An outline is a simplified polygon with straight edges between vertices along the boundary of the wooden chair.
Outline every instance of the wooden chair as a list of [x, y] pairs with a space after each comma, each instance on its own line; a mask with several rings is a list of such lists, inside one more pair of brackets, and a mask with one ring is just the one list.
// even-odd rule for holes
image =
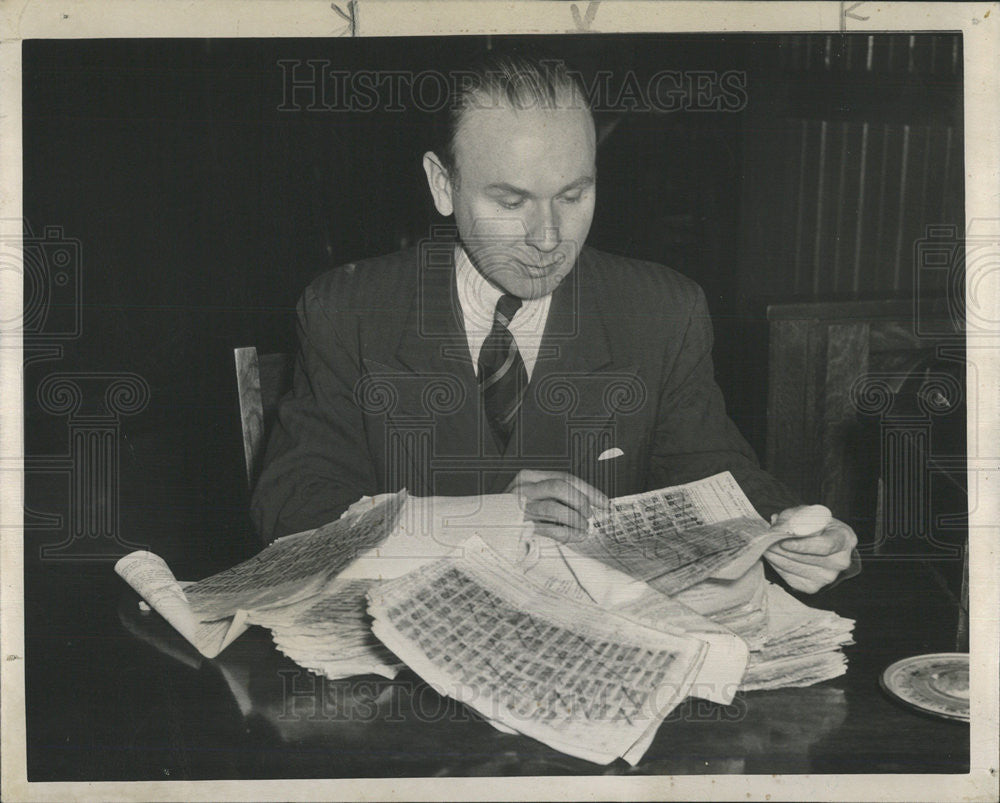
[[268, 436], [273, 425], [281, 399], [291, 387], [292, 379], [293, 358], [291, 354], [279, 353], [259, 355], [255, 347], [234, 348], [235, 362], [247, 481], [251, 492], [259, 475]]

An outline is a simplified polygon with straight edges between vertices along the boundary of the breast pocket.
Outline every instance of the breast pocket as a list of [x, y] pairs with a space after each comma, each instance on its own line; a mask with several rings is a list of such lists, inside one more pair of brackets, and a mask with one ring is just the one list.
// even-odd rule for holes
[[569, 471], [610, 496], [634, 492], [645, 461], [644, 445], [647, 441], [649, 393], [642, 377], [634, 369], [618, 369], [587, 374], [559, 373], [547, 375], [535, 390], [534, 404], [551, 419], [550, 425], [564, 432], [565, 450]]

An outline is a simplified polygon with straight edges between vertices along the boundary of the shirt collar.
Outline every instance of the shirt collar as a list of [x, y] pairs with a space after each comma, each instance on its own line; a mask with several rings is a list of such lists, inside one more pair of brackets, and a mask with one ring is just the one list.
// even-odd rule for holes
[[[472, 361], [476, 365], [483, 342], [492, 328], [496, 305], [503, 292], [487, 281], [475, 267], [462, 247], [456, 245], [456, 284], [458, 297]], [[524, 300], [508, 327], [516, 342], [530, 377], [536, 361], [553, 297], [549, 294], [541, 298]]]
[[[456, 279], [458, 296], [467, 331], [470, 325], [476, 330], [481, 330], [487, 333], [491, 330], [496, 306], [503, 292], [488, 281], [474, 266], [462, 246], [456, 246]], [[534, 334], [540, 337], [551, 302], [551, 294], [539, 298], [523, 300], [522, 305], [513, 318], [512, 327], [520, 330], [527, 334]]]
[[[474, 266], [462, 246], [456, 246], [456, 279], [458, 296], [467, 332], [470, 336], [474, 332], [482, 331], [484, 336], [491, 330], [496, 305], [503, 292], [486, 280]], [[519, 317], [521, 310], [514, 317]]]

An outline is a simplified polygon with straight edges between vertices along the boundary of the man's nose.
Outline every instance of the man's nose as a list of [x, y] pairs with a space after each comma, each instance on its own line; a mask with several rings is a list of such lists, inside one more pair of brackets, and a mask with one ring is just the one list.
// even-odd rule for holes
[[552, 252], [560, 244], [559, 222], [550, 204], [546, 203], [539, 205], [528, 222], [527, 231], [527, 242], [541, 252]]

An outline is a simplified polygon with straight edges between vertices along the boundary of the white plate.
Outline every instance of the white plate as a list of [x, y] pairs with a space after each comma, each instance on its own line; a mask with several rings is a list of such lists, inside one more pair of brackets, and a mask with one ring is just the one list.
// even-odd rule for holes
[[895, 662], [884, 671], [880, 680], [883, 689], [903, 702], [922, 711], [949, 719], [968, 722], [970, 717], [969, 690], [969, 655], [965, 653], [939, 653], [915, 656]]

